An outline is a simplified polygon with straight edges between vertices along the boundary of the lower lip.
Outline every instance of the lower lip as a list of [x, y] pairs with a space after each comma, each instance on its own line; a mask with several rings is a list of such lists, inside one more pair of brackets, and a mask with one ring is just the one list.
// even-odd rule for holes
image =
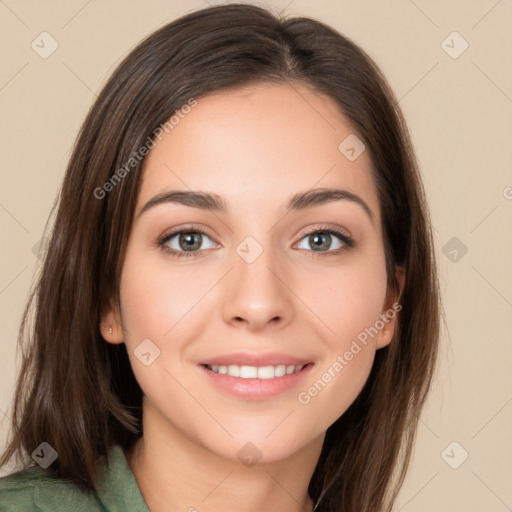
[[243, 378], [235, 377], [225, 374], [216, 373], [201, 365], [199, 367], [205, 374], [212, 384], [221, 390], [237, 397], [254, 400], [263, 400], [274, 397], [292, 389], [298, 385], [312, 369], [313, 364], [309, 363], [298, 372], [280, 377], [275, 377], [271, 379]]

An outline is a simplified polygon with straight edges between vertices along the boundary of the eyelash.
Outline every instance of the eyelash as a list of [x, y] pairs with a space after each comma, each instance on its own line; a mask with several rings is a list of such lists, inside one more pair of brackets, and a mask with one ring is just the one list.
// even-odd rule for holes
[[[181, 234], [199, 234], [207, 236], [208, 238], [212, 238], [207, 232], [199, 228], [193, 227], [186, 227], [167, 234], [158, 240], [157, 245], [159, 247], [166, 253], [173, 257], [197, 257], [197, 255], [204, 250], [192, 251], [178, 251], [171, 249], [167, 246], [165, 244], [175, 236]], [[329, 227], [320, 227], [302, 234], [301, 240], [304, 238], [316, 233], [320, 233], [334, 235], [342, 241], [344, 245], [343, 247], [334, 251], [311, 251], [315, 256], [322, 257], [338, 255], [353, 248], [354, 244], [353, 240], [348, 236], [339, 230]]]

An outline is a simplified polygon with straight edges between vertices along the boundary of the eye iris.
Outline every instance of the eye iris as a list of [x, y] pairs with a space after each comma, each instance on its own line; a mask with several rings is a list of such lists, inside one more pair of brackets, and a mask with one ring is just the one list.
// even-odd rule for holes
[[[179, 244], [182, 249], [186, 251], [190, 251], [195, 250], [200, 248], [201, 244], [201, 233], [186, 233], [179, 236]], [[198, 241], [194, 241], [194, 237], [198, 237]]]
[[[329, 249], [331, 237], [328, 233], [319, 232], [314, 234], [309, 237], [310, 242], [313, 247]], [[323, 244], [321, 243], [326, 240], [327, 240], [327, 242]]]

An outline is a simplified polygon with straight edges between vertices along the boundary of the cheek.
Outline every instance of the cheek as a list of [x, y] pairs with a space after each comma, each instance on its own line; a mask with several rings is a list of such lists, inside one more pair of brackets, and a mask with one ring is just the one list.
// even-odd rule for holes
[[311, 279], [311, 273], [307, 274], [309, 278], [302, 281], [301, 297], [307, 297], [307, 303], [312, 305], [311, 310], [324, 325], [324, 340], [331, 349], [337, 351], [344, 350], [359, 334], [375, 324], [383, 310], [386, 294], [387, 282], [385, 264], [384, 260], [375, 258], [370, 264], [347, 265], [334, 272], [319, 273]]
[[151, 261], [144, 265], [144, 258], [137, 259], [137, 254], [133, 253], [131, 258], [126, 260], [121, 281], [121, 295], [122, 311], [128, 338], [127, 342], [132, 344], [139, 339], [149, 338], [162, 341], [169, 338], [176, 325], [183, 323], [190, 323], [194, 306], [205, 292], [205, 283], [199, 280], [188, 269], [170, 272], [168, 264], [164, 261]]
[[305, 408], [309, 417], [322, 418], [326, 428], [344, 413], [360, 393], [370, 374], [375, 355], [376, 336], [378, 331], [375, 326], [384, 305], [387, 282], [384, 258], [367, 265], [349, 266], [327, 276], [319, 276], [314, 282], [310, 279], [303, 290], [303, 296], [308, 296], [310, 303], [315, 305], [314, 313], [322, 322], [324, 356], [310, 381], [306, 383], [297, 396], [298, 403]]
[[368, 379], [373, 363], [375, 352], [372, 348], [364, 347], [360, 344], [350, 346], [342, 352], [333, 356], [315, 373], [315, 378], [297, 393], [298, 410], [308, 418], [315, 418], [315, 422], [311, 424], [312, 435], [320, 431], [325, 430], [344, 414], [360, 393]]
[[[202, 314], [205, 301], [201, 300], [218, 278], [212, 271], [198, 279], [197, 271], [190, 266], [174, 270], [164, 257], [148, 258], [147, 254], [140, 253], [134, 248], [126, 258], [121, 280], [121, 299], [123, 323], [125, 331], [125, 342], [136, 378], [147, 397], [157, 398], [165, 390], [165, 398], [170, 394], [181, 396], [183, 391], [173, 378], [184, 381], [190, 377], [191, 368], [184, 364], [186, 350], [190, 339], [199, 338], [206, 328], [208, 315]], [[153, 361], [147, 366], [136, 356], [150, 352], [149, 360]]]

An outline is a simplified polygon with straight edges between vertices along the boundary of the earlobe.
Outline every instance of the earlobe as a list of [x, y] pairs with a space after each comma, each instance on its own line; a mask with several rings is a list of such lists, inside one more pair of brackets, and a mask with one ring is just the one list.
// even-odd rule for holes
[[383, 330], [379, 333], [376, 345], [376, 349], [379, 349], [384, 347], [390, 344], [392, 337], [392, 333], [390, 336], [390, 329], [388, 326], [387, 328]]
[[405, 268], [402, 266], [396, 265], [396, 277], [398, 284], [398, 290], [386, 300], [385, 309], [382, 313], [380, 321], [384, 323], [378, 334], [376, 342], [376, 349], [382, 348], [390, 344], [394, 336], [398, 319], [399, 312], [402, 308], [400, 303], [405, 283]]
[[[394, 329], [394, 325], [395, 318], [391, 319], [390, 320], [388, 315], [386, 318], [388, 322], [384, 328], [380, 330], [377, 336], [376, 345], [376, 349], [382, 348], [390, 344], [393, 338]], [[381, 319], [382, 317], [385, 315], [381, 315]], [[383, 322], [386, 320], [380, 320]]]
[[123, 331], [119, 315], [116, 309], [111, 306], [109, 307], [102, 316], [100, 323], [100, 331], [102, 336], [107, 343], [118, 344], [123, 343], [124, 341]]

